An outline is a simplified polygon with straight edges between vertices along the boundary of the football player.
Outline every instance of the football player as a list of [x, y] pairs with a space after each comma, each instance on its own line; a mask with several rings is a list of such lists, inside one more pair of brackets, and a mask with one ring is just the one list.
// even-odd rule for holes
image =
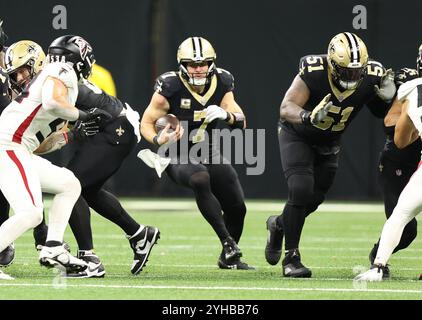
[[[123, 103], [118, 99], [109, 95], [85, 79], [91, 74], [89, 69], [78, 87], [78, 96], [75, 105], [82, 110], [88, 110], [92, 108], [103, 110], [108, 116], [107, 121], [97, 123], [99, 127], [92, 126], [88, 123], [78, 122], [74, 129], [68, 133], [66, 141], [56, 140], [54, 136], [49, 141], [51, 145], [65, 144], [74, 141], [79, 145], [77, 151], [70, 161], [67, 166], [78, 178], [82, 186], [82, 195], [75, 204], [69, 223], [77, 241], [79, 249], [77, 256], [89, 264], [89, 268], [78, 273], [68, 273], [67, 277], [102, 277], [105, 273], [104, 268], [98, 257], [94, 252], [91, 228], [89, 206], [103, 216], [120, 226], [126, 233], [131, 247], [134, 253], [134, 258], [131, 270], [133, 274], [138, 274], [145, 264], [152, 248], [159, 237], [159, 229], [152, 227], [140, 225], [126, 212], [113, 194], [103, 189], [104, 184], [120, 167], [123, 161], [140, 139], [139, 128], [139, 114], [128, 105]], [[72, 59], [78, 48], [72, 45], [71, 39], [76, 37], [69, 35], [58, 39], [63, 45], [62, 59], [67, 60]], [[41, 231], [37, 234], [42, 240], [42, 234], [46, 232], [47, 228], [44, 222], [38, 227]], [[25, 83], [21, 81], [14, 86], [17, 91], [25, 88]], [[23, 59], [30, 57], [31, 53], [22, 51], [19, 56]], [[39, 148], [36, 153], [41, 154], [45, 152], [44, 148]], [[101, 131], [95, 138], [94, 135], [99, 130]], [[91, 64], [95, 62], [92, 55]], [[94, 170], [100, 166], [102, 170]]]
[[327, 55], [309, 55], [301, 58], [298, 73], [285, 95], [280, 107], [280, 121], [278, 127], [278, 134], [283, 171], [288, 185], [288, 200], [281, 215], [268, 217], [267, 228], [269, 233], [265, 250], [265, 256], [268, 263], [275, 266], [281, 258], [283, 235], [285, 239], [285, 256], [282, 262], [283, 277], [311, 277], [312, 271], [302, 264], [299, 249], [299, 243], [302, 230], [306, 217], [317, 209], [324, 200], [327, 192], [333, 182], [338, 165], [341, 135], [363, 106], [367, 105], [372, 113], [379, 117], [383, 117], [396, 91], [392, 72], [385, 70], [381, 63], [369, 59], [367, 49], [363, 41], [353, 33], [345, 32], [334, 36], [329, 44]]
[[[422, 171], [419, 166], [413, 174], [401, 193], [393, 212], [384, 225], [375, 258], [371, 269], [357, 276], [354, 280], [361, 281], [381, 281], [385, 278], [384, 273], [386, 269], [388, 260], [393, 252], [398, 246], [402, 237], [404, 228], [421, 212], [422, 206], [422, 198], [420, 192], [422, 185]], [[394, 140], [394, 144], [400, 149], [405, 148], [421, 137], [422, 131], [422, 78], [420, 77], [402, 84], [398, 91], [397, 98], [393, 106], [401, 109], [401, 113], [395, 125]], [[418, 68], [419, 76], [421, 76], [422, 66], [422, 53], [419, 49], [418, 62]]]
[[[402, 191], [415, 171], [421, 158], [422, 141], [418, 139], [403, 149], [398, 149], [394, 143], [394, 134], [395, 126], [401, 114], [401, 105], [395, 102], [392, 106], [384, 119], [384, 130], [386, 134], [386, 139], [384, 147], [380, 154], [378, 178], [384, 201], [385, 212], [387, 219], [390, 217]], [[422, 45], [419, 49], [417, 61], [417, 66], [419, 70], [407, 68], [400, 69], [395, 76], [396, 87], [398, 88], [404, 83], [422, 76]], [[417, 236], [417, 222], [414, 217], [405, 227], [399, 243], [392, 253], [407, 248]], [[374, 262], [379, 245], [379, 240], [373, 247], [369, 255], [371, 266]], [[383, 271], [383, 278], [389, 278], [389, 267], [386, 265]]]
[[[1, 104], [1, 111], [11, 102], [12, 94], [10, 89], [15, 89], [15, 95], [19, 94], [21, 90], [19, 88], [29, 83], [35, 74], [41, 71], [45, 58], [44, 52], [40, 46], [34, 42], [25, 40], [12, 44], [6, 51], [4, 59], [6, 65], [3, 73], [4, 77], [0, 76], [0, 80], [5, 80], [2, 85], [3, 96], [0, 100], [5, 102]], [[14, 246], [13, 243], [0, 253], [0, 266], [8, 266], [13, 262], [14, 256]], [[10, 206], [4, 197], [0, 192], [0, 225], [8, 219]], [[43, 223], [34, 228], [35, 246], [45, 243], [47, 231], [43, 229]], [[8, 78], [10, 72], [11, 79]]]
[[[189, 138], [187, 151], [183, 152], [178, 146], [177, 155], [172, 155], [176, 160], [166, 168], [166, 172], [175, 183], [193, 190], [198, 208], [203, 216], [215, 231], [223, 247], [218, 262], [218, 266], [223, 269], [254, 269], [240, 260], [242, 253], [238, 245], [242, 233], [246, 209], [243, 192], [234, 168], [223, 159], [213, 142], [212, 129], [216, 128], [217, 120], [222, 120], [232, 127], [239, 128], [245, 128], [245, 118], [241, 109], [234, 99], [234, 78], [228, 71], [215, 67], [216, 53], [209, 40], [199, 37], [190, 37], [183, 41], [177, 50], [177, 59], [180, 69], [176, 72], [168, 72], [158, 77], [154, 86], [155, 91], [149, 104], [143, 115], [141, 123], [141, 133], [149, 142], [159, 146], [175, 141], [180, 146], [180, 139], [184, 131], [183, 127], [179, 125], [174, 132], [168, 133], [169, 125], [158, 134], [154, 125], [157, 119], [167, 114], [173, 114], [181, 121], [187, 123], [187, 134], [195, 132]], [[189, 150], [200, 143], [204, 144], [209, 152], [209, 156], [202, 155], [194, 160], [188, 157]]]
[[[72, 121], [80, 120], [85, 121], [104, 116], [102, 111], [85, 112], [74, 107], [78, 93], [77, 82], [91, 69], [92, 48], [81, 36], [71, 42], [77, 49], [77, 54], [71, 53], [72, 61], [62, 59], [64, 49], [71, 44], [61, 42], [59, 38], [53, 41], [48, 50], [48, 65], [25, 88], [18, 97], [7, 106], [0, 116], [0, 152], [3, 157], [0, 167], [0, 188], [16, 214], [0, 225], [0, 253], [27, 230], [36, 226], [42, 221], [43, 211], [42, 192], [55, 194], [50, 211], [49, 228], [45, 244], [40, 252], [39, 259], [41, 264], [48, 267], [57, 266], [64, 268], [69, 272], [81, 271], [87, 268], [87, 263], [72, 256], [63, 246], [63, 235], [71, 213], [81, 191], [80, 183], [70, 170], [58, 167], [33, 153], [50, 134], [59, 130], [65, 125], [65, 120]], [[67, 136], [64, 132], [57, 134], [65, 141]]]

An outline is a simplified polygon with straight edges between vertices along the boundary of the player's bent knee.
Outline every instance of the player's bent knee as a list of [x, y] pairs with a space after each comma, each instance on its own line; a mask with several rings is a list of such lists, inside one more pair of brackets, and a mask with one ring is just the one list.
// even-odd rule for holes
[[78, 198], [81, 192], [81, 186], [80, 182], [72, 172], [68, 170], [66, 170], [66, 172], [64, 176], [63, 185], [63, 190], [64, 192], [71, 193], [77, 195]]
[[309, 201], [312, 197], [314, 192], [313, 187], [314, 184], [313, 177], [309, 175], [293, 175], [288, 178], [288, 187], [289, 191], [288, 202], [293, 205], [305, 206]]
[[189, 185], [194, 189], [198, 190], [202, 189], [206, 189], [210, 188], [210, 177], [208, 172], [206, 171], [199, 171], [201, 172], [197, 172], [192, 175], [189, 180]]
[[35, 207], [31, 210], [29, 210], [25, 212], [21, 212], [20, 214], [25, 215], [25, 219], [23, 219], [27, 225], [26, 224], [27, 229], [31, 229], [36, 227], [37, 226], [43, 221], [43, 207]]

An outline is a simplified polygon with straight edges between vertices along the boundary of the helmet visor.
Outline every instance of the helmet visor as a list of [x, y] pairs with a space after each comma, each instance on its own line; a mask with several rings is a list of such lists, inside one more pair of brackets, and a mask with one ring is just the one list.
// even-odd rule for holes
[[346, 82], [355, 82], [360, 80], [364, 77], [366, 68], [365, 69], [366, 66], [355, 68], [346, 67], [342, 67], [336, 64], [335, 69], [339, 79]]

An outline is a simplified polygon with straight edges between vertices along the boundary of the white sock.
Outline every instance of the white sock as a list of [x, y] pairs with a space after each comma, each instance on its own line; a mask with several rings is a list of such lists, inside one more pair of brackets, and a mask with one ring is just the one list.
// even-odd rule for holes
[[51, 207], [49, 211], [49, 224], [47, 237], [47, 241], [56, 241], [63, 242], [64, 233], [74, 206], [80, 194], [80, 187], [78, 188], [69, 188], [69, 190], [55, 195]]

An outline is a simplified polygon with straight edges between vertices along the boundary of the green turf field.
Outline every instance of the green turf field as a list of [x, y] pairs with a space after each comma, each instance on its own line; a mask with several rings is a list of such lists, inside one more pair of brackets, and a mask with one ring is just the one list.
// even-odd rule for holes
[[[0, 299], [214, 299], [422, 299], [422, 281], [415, 280], [422, 271], [422, 242], [419, 237], [408, 249], [393, 256], [391, 263], [392, 279], [381, 283], [357, 284], [352, 281], [357, 269], [368, 267], [368, 253], [379, 234], [384, 221], [382, 206], [378, 204], [372, 205], [339, 204], [329, 203], [323, 206], [307, 220], [302, 236], [301, 249], [304, 264], [313, 270], [313, 279], [282, 279], [280, 266], [269, 266], [263, 257], [266, 238], [265, 222], [269, 214], [274, 214], [280, 210], [281, 203], [248, 201], [248, 210], [243, 237], [240, 243], [245, 261], [257, 267], [257, 271], [219, 270], [216, 264], [220, 249], [220, 245], [211, 228], [198, 212], [193, 201], [126, 200], [122, 203], [140, 223], [158, 226], [161, 231], [161, 239], [152, 251], [149, 261], [141, 274], [135, 277], [130, 274], [132, 254], [127, 241], [118, 227], [93, 213], [93, 229], [97, 255], [101, 257], [106, 269], [106, 277], [102, 279], [62, 279], [52, 270], [39, 266], [31, 232], [27, 233], [16, 242], [16, 258], [14, 264], [3, 271], [17, 279], [13, 281], [0, 281]], [[76, 245], [71, 232], [67, 229], [66, 238], [75, 254]]]

